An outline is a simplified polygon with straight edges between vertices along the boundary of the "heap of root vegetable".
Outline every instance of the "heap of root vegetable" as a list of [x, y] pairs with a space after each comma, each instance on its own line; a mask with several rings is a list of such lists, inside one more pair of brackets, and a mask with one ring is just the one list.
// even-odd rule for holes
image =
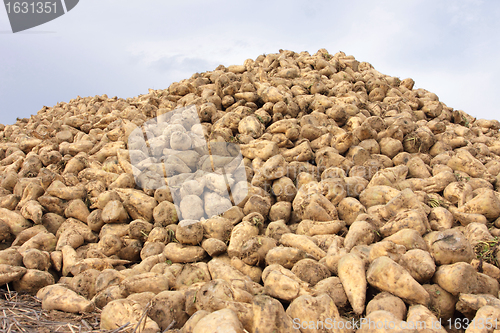
[[[470, 325], [466, 332], [492, 332], [500, 327], [499, 270], [500, 202], [500, 121], [479, 119], [444, 105], [433, 92], [414, 88], [414, 81], [380, 74], [367, 62], [360, 62], [342, 52], [332, 55], [323, 49], [314, 54], [283, 51], [246, 60], [243, 65], [223, 66], [134, 98], [81, 97], [40, 110], [37, 114], [0, 128], [0, 285], [38, 296], [44, 308], [79, 313], [101, 309], [101, 329], [129, 328], [135, 332], [354, 332], [372, 332], [376, 323], [378, 332], [392, 332], [395, 328], [425, 322], [429, 331], [441, 332]], [[200, 134], [207, 144], [232, 143], [240, 148], [243, 181], [217, 173], [217, 159], [200, 153]], [[170, 167], [161, 178], [168, 186], [148, 186], [166, 158]], [[131, 138], [139, 127], [149, 149], [161, 148], [152, 157]], [[186, 115], [172, 116], [178, 110], [194, 110], [200, 121], [190, 123]], [[230, 157], [229, 146], [223, 146], [218, 157]], [[480, 331], [479, 322], [493, 324]], [[183, 119], [162, 125], [163, 120]], [[424, 332], [415, 325], [411, 332]], [[180, 203], [173, 199], [183, 193]]]

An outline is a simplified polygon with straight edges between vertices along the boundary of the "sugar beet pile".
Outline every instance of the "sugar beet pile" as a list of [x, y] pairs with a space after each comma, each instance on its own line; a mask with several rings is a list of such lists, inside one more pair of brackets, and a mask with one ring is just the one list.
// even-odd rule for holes
[[[246, 60], [243, 65], [223, 66], [135, 98], [81, 97], [40, 110], [37, 115], [0, 128], [0, 283], [18, 291], [30, 292], [42, 300], [43, 308], [78, 313], [101, 309], [101, 329], [114, 329], [127, 326], [135, 332], [353, 332], [348, 323], [367, 321], [400, 325], [425, 321], [430, 332], [446, 332], [434, 322], [465, 324], [466, 320], [493, 321], [491, 330], [470, 326], [466, 332], [492, 332], [500, 318], [498, 237], [500, 233], [500, 123], [495, 120], [478, 120], [464, 112], [447, 107], [434, 93], [414, 88], [414, 81], [383, 75], [366, 63], [340, 52], [332, 56], [323, 49], [314, 54], [283, 51]], [[129, 135], [148, 121], [153, 125], [173, 110], [195, 104], [200, 122], [191, 128], [176, 123], [156, 133], [155, 140], [161, 140], [178, 174], [166, 179], [170, 187], [148, 188], [146, 171], [138, 176], [130, 156], [142, 154], [129, 145]], [[189, 131], [198, 132], [211, 144], [226, 142], [240, 145], [245, 180], [230, 188], [233, 198], [244, 188], [246, 196], [236, 206], [219, 194], [229, 189], [214, 172], [193, 178], [200, 168], [213, 168], [217, 161], [204, 158], [190, 145]], [[173, 191], [188, 194], [190, 199], [174, 206]], [[372, 332], [374, 326], [361, 325], [357, 332]], [[190, 153], [177, 155], [168, 150], [175, 147]], [[205, 188], [212, 189], [211, 197], [202, 194]], [[377, 332], [394, 332], [388, 326]], [[154, 158], [142, 156], [154, 165]]]

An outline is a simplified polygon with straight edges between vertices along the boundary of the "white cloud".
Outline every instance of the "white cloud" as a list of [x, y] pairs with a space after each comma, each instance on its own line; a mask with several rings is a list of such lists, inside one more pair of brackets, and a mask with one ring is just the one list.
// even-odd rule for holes
[[[472, 0], [437, 2], [428, 0], [339, 2], [315, 0], [309, 2], [297, 1], [257, 1], [240, 3], [221, 0], [210, 2], [199, 0], [180, 2], [157, 0], [83, 0], [70, 13], [33, 30], [56, 31], [52, 34], [0, 34], [1, 87], [0, 96], [4, 106], [0, 111], [0, 123], [12, 123], [15, 119], [11, 110], [26, 117], [34, 113], [44, 105], [52, 105], [59, 101], [66, 101], [79, 95], [104, 93], [127, 97], [147, 92], [148, 88], [164, 89], [174, 81], [189, 77], [196, 72], [211, 70], [220, 65], [242, 64], [246, 58], [255, 59], [259, 54], [276, 52], [280, 49], [315, 52], [323, 47], [333, 54], [340, 50], [353, 55], [360, 61], [369, 61], [382, 73], [402, 77], [413, 77], [419, 86], [437, 93], [446, 104], [466, 111], [483, 113], [495, 106], [495, 80], [500, 74], [497, 58], [500, 51], [499, 23], [500, 3]], [[0, 20], [6, 15], [0, 9]], [[9, 27], [2, 23], [0, 30]]]

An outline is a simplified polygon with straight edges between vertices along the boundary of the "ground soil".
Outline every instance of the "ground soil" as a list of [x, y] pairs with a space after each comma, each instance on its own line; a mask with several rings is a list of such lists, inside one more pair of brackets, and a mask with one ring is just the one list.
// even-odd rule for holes
[[99, 330], [100, 321], [100, 311], [87, 314], [75, 314], [67, 313], [55, 310], [43, 310], [39, 299], [34, 296], [15, 292], [4, 286], [0, 291], [0, 333], [18, 333], [22, 332], [51, 333], [78, 333], [98, 332], [117, 333], [134, 332], [134, 327], [124, 327], [116, 330], [106, 331]]

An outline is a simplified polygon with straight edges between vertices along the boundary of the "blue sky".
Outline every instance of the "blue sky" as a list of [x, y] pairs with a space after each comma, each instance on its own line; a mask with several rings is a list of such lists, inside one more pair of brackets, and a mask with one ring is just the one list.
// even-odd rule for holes
[[75, 8], [60, 18], [23, 32], [12, 34], [5, 9], [0, 8], [0, 123], [11, 124], [18, 117], [29, 117], [43, 107], [80, 96], [92, 96], [104, 94], [127, 98], [147, 93], [148, 88], [165, 89], [173, 82], [190, 77], [193, 73], [212, 70], [219, 65], [243, 64], [244, 60], [265, 53], [274, 53], [281, 49], [314, 53], [324, 47], [331, 53], [343, 51], [361, 61], [368, 61], [380, 72], [401, 78], [412, 77], [417, 86], [436, 93], [445, 104], [456, 109], [461, 109], [477, 118], [500, 119], [496, 78], [500, 76], [500, 2], [475, 0], [405, 1], [228, 1], [104, 0], [81, 0]]

